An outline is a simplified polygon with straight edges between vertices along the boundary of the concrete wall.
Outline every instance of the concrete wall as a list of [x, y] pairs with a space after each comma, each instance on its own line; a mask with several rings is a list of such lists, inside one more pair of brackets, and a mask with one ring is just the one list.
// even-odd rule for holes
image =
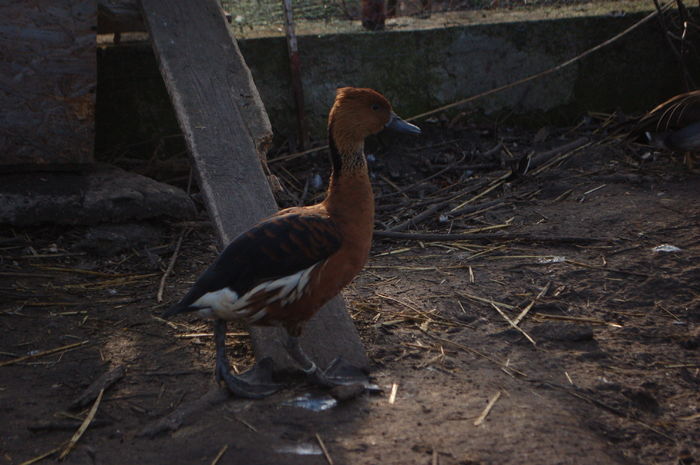
[[18, 166], [40, 168], [88, 163], [93, 159], [96, 65], [95, 61], [97, 9], [94, 0], [37, 0], [30, 2], [0, 2], [0, 171]]
[[[393, 103], [398, 114], [408, 117], [511, 82], [554, 66], [613, 36], [641, 18], [644, 14], [631, 14], [621, 18], [606, 16], [454, 27], [426, 30], [316, 36], [304, 36], [299, 39], [307, 111], [315, 137], [324, 137], [326, 115], [337, 87], [348, 85], [372, 87], [384, 93]], [[529, 83], [474, 102], [464, 108], [487, 114], [502, 111], [512, 112], [515, 121], [537, 127], [546, 124], [563, 124], [578, 120], [585, 111], [608, 111], [619, 109], [629, 112], [645, 111], [672, 94], [682, 91], [679, 66], [670, 53], [655, 21], [651, 21], [638, 30], [566, 69]], [[251, 69], [277, 136], [293, 135], [295, 126], [286, 44], [282, 37], [240, 40], [240, 48]], [[122, 110], [163, 116], [162, 124], [170, 125], [173, 121], [162, 112], [143, 105], [169, 105], [154, 98], [159, 94], [165, 99], [164, 91], [153, 92], [146, 87], [161, 86], [148, 44], [105, 48], [100, 56], [100, 89], [109, 88], [109, 81], [119, 79], [121, 87], [128, 86], [130, 92], [146, 92], [150, 97], [131, 102], [138, 107]], [[98, 111], [128, 102], [98, 96]], [[126, 73], [125, 67], [146, 66]], [[137, 131], [140, 137], [148, 135], [148, 131]], [[140, 125], [149, 123], [140, 119]], [[700, 76], [696, 68], [693, 75]]]

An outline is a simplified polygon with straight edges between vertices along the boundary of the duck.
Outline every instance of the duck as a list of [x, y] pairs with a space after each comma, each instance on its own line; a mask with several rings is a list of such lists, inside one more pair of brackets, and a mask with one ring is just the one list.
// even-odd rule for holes
[[696, 90], [677, 95], [663, 102], [645, 114], [638, 122], [632, 134], [639, 134], [643, 133], [647, 143], [660, 149], [683, 153], [686, 165], [692, 169], [693, 165], [693, 155], [700, 150], [700, 90]]
[[364, 149], [365, 138], [386, 129], [416, 135], [421, 133], [420, 128], [398, 117], [387, 99], [377, 91], [367, 88], [344, 87], [338, 89], [328, 117], [328, 136], [331, 165], [331, 173], [324, 200], [315, 205], [286, 208], [261, 221], [234, 239], [202, 274], [182, 299], [163, 314], [166, 319], [182, 313], [196, 312], [200, 317], [213, 320], [216, 355], [214, 372], [217, 382], [224, 384], [233, 395], [246, 398], [262, 398], [275, 392], [281, 387], [271, 380], [269, 365], [263, 359], [247, 372], [240, 375], [233, 375], [225, 350], [226, 324], [234, 319], [248, 325], [284, 327], [287, 337], [284, 348], [310, 381], [324, 387], [361, 383], [363, 374], [342, 359], [336, 359], [325, 369], [321, 369], [302, 350], [299, 339], [305, 324], [327, 302], [338, 294], [362, 269], [368, 259], [373, 232], [375, 205]]

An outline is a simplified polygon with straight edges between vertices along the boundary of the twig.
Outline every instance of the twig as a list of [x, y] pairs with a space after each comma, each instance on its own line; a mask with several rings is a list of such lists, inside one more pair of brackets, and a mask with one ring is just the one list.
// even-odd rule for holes
[[184, 238], [189, 229], [183, 229], [180, 234], [178, 238], [176, 246], [167, 268], [163, 274], [160, 281], [159, 288], [157, 294], [157, 302], [159, 303], [163, 301], [163, 294], [166, 280], [168, 276], [172, 271], [174, 267], [181, 245]]
[[[599, 50], [613, 43], [622, 37], [638, 28], [659, 14], [659, 11], [654, 11], [636, 23], [611, 38], [588, 50], [556, 66], [544, 71], [505, 85], [499, 87], [458, 101], [414, 116], [407, 119], [409, 121], [422, 118], [452, 108], [462, 105], [487, 96], [525, 83], [550, 74], [566, 67]], [[671, 6], [671, 2], [661, 7], [661, 12], [667, 9]]]
[[86, 340], [81, 342], [70, 344], [63, 346], [24, 356], [2, 362], [0, 362], [0, 367], [22, 362], [30, 359], [37, 358], [55, 353], [69, 350], [86, 344], [90, 341]]
[[125, 373], [125, 367], [120, 365], [105, 373], [99, 377], [76, 399], [71, 404], [71, 408], [79, 408], [84, 407], [96, 399], [99, 393], [103, 392], [123, 377]]
[[319, 434], [317, 432], [315, 435], [318, 442], [329, 465], [334, 465], [334, 463], [326, 447]]
[[490, 400], [478, 418], [473, 422], [474, 426], [478, 426], [483, 423], [486, 418], [493, 407], [500, 397], [501, 395], [501, 391], [498, 391]]
[[213, 388], [204, 395], [189, 403], [182, 405], [166, 416], [148, 425], [139, 432], [138, 436], [154, 437], [159, 434], [169, 431], [176, 431], [184, 423], [190, 420], [196, 414], [200, 413], [205, 410], [230, 398], [230, 393], [227, 389]]
[[521, 328], [516, 324], [495, 304], [491, 301], [491, 306], [509, 323], [512, 327], [518, 331], [524, 336], [536, 347], [536, 342]]
[[437, 211], [445, 205], [448, 201], [437, 203], [427, 209], [421, 213], [391, 228], [387, 231], [402, 231], [406, 229], [410, 226], [415, 226], [434, 215]]
[[[400, 193], [401, 189], [398, 185], [382, 174], [378, 174], [378, 177], [381, 179], [394, 189], [396, 193]], [[409, 198], [406, 194], [401, 192], [401, 196], [402, 194], [406, 199], [410, 199]]]
[[543, 163], [542, 165], [537, 168], [532, 170], [530, 174], [534, 176], [539, 174], [554, 165], [563, 161], [571, 156], [576, 153], [592, 146], [598, 144], [598, 142], [588, 142], [573, 149], [566, 152], [560, 154], [556, 156], [547, 162]]
[[62, 452], [59, 456], [59, 460], [63, 460], [67, 456], [78, 441], [82, 436], [87, 429], [96, 414], [98, 408], [102, 399], [104, 392], [103, 388], [99, 393], [91, 409], [82, 424], [74, 434]]
[[214, 459], [212, 460], [211, 465], [216, 465], [222, 457], [227, 450], [229, 446], [226, 443], [218, 453]]
[[531, 157], [528, 166], [528, 171], [532, 171], [548, 162], [552, 159], [564, 153], [571, 152], [581, 148], [588, 143], [588, 139], [586, 137], [582, 137], [566, 144], [545, 152], [540, 153]]

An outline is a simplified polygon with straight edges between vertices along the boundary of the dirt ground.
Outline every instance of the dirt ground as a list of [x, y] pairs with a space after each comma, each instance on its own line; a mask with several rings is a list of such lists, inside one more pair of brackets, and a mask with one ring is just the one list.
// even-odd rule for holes
[[[69, 464], [428, 464], [457, 465], [518, 464], [691, 464], [700, 462], [700, 177], [683, 166], [680, 157], [602, 137], [601, 123], [588, 121], [574, 129], [547, 128], [534, 133], [453, 122], [424, 123], [425, 136], [409, 140], [382, 137], [367, 144], [378, 207], [376, 230], [399, 229], [410, 236], [399, 239], [376, 238], [367, 268], [344, 293], [372, 363], [372, 376], [383, 392], [333, 404], [326, 392], [299, 382], [262, 401], [231, 399], [203, 411], [177, 431], [150, 438], [138, 435], [144, 428], [181, 406], [200, 398], [214, 386], [211, 327], [191, 316], [170, 322], [157, 318], [161, 311], [179, 298], [217, 253], [214, 234], [203, 213], [201, 222], [150, 225], [162, 233], [148, 244], [128, 244], [123, 252], [105, 258], [85, 251], [85, 228], [0, 229], [0, 413], [0, 464], [53, 463], [95, 403], [93, 395], [79, 408], [69, 406], [100, 375], [121, 366], [125, 374], [103, 393], [93, 421], [63, 462]], [[325, 180], [328, 166], [324, 152], [270, 165], [288, 191], [279, 198], [282, 204], [318, 201], [324, 188], [313, 189], [317, 173]], [[238, 370], [250, 363], [252, 354], [246, 332], [231, 328], [229, 351]], [[164, 286], [163, 302], [156, 302], [160, 283], [182, 231], [187, 230]], [[300, 399], [317, 406], [331, 407], [317, 412], [304, 407]], [[520, 157], [535, 153], [527, 170]], [[653, 251], [663, 245], [676, 246], [675, 251]], [[110, 244], [91, 248], [106, 251]]]

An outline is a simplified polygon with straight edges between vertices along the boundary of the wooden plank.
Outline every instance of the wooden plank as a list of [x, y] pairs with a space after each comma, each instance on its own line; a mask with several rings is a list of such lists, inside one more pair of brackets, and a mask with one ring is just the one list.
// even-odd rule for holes
[[132, 32], [142, 32], [146, 30], [145, 26], [142, 19], [140, 5], [138, 0], [97, 0], [98, 16], [97, 31], [99, 34]]
[[[198, 181], [222, 244], [226, 244], [237, 235], [278, 209], [262, 169], [258, 152], [264, 148], [261, 142], [271, 134], [269, 122], [250, 74], [216, 0], [172, 0], [168, 2], [157, 0], [142, 0], [143, 17], [149, 31], [157, 59], [187, 144], [195, 164]], [[356, 330], [339, 297], [322, 309], [307, 325], [301, 343], [308, 354], [323, 367], [341, 355], [349, 361], [364, 367], [368, 367], [368, 360]], [[255, 328], [251, 332], [257, 359], [270, 355], [283, 369], [293, 366], [282, 346], [279, 329]]]
[[0, 2], [0, 108], [0, 165], [29, 165], [79, 164], [93, 161], [95, 91], [96, 87], [96, 5], [94, 0], [36, 0], [31, 2]]

